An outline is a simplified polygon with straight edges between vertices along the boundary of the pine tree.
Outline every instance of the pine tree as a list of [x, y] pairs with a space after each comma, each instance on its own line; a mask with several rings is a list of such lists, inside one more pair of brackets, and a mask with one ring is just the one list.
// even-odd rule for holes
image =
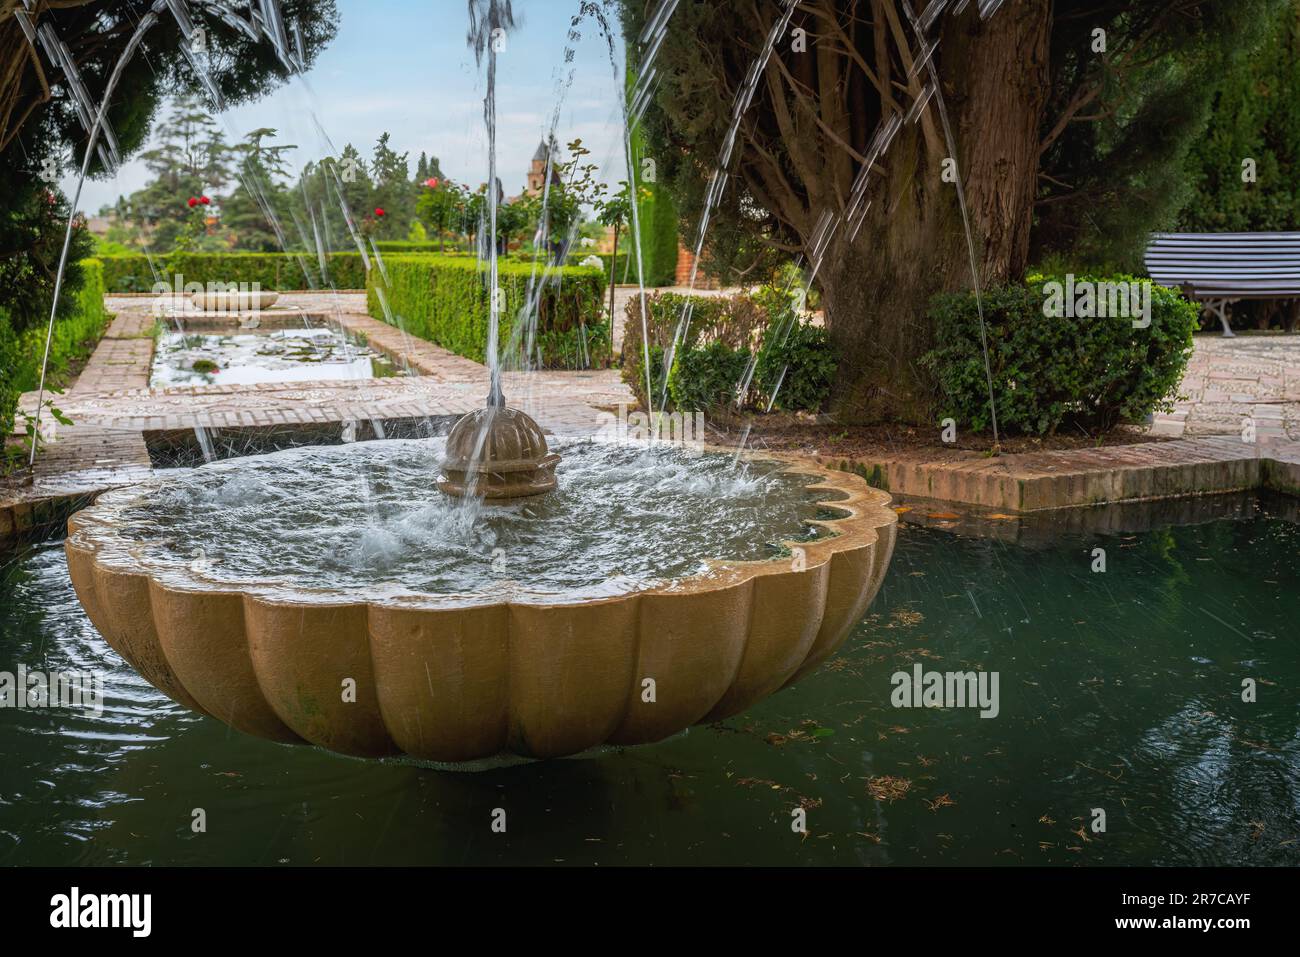
[[233, 148], [237, 159], [237, 187], [221, 203], [222, 226], [234, 234], [236, 247], [243, 250], [275, 252], [296, 240], [292, 212], [302, 204], [294, 197], [290, 196], [285, 184], [289, 174], [289, 164], [286, 154], [298, 147], [286, 144], [270, 145], [265, 141], [276, 138], [276, 129], [260, 128], [249, 133], [244, 142]]
[[190, 228], [194, 216], [189, 199], [213, 196], [228, 183], [231, 167], [231, 150], [225, 142], [220, 128], [197, 95], [186, 95], [175, 100], [166, 118], [157, 128], [158, 145], [140, 156], [154, 177], [145, 187], [132, 194], [126, 202], [126, 217], [140, 232], [139, 239], [152, 249], [164, 252], [170, 250], [179, 236]]
[[[761, 255], [818, 259], [817, 281], [839, 363], [833, 405], [845, 420], [930, 422], [935, 385], [917, 362], [934, 340], [927, 307], [936, 292], [970, 289], [974, 280], [954, 178], [960, 178], [976, 246], [976, 268], [984, 285], [1021, 278], [1035, 258], [1052, 255], [1133, 260], [1152, 227], [1173, 219], [1180, 205], [1184, 158], [1208, 119], [1209, 100], [1222, 74], [1237, 65], [1255, 24], [1291, 0], [1008, 0], [984, 20], [978, 3], [949, 4], [927, 35], [938, 44], [921, 69], [913, 70], [919, 46], [902, 0], [803, 0], [759, 79], [731, 150], [726, 139], [737, 96], [785, 6], [738, 0], [676, 6], [655, 61], [657, 85], [641, 126], [660, 181], [671, 189], [689, 238], [700, 221], [719, 154], [729, 152], [728, 179], [707, 234], [706, 256], [718, 267], [752, 275]], [[891, 121], [900, 123], [890, 146], [872, 166], [861, 220], [820, 242], [823, 218], [843, 215], [878, 131]], [[654, 5], [641, 0], [621, 0], [629, 57], [635, 70], [639, 35]], [[932, 66], [956, 142], [949, 148], [936, 96], [926, 100]], [[925, 102], [910, 122], [902, 122], [917, 101]]]
[[367, 212], [372, 219], [374, 234], [379, 239], [404, 240], [415, 215], [416, 194], [411, 182], [407, 153], [398, 154], [389, 146], [390, 134], [384, 131], [374, 148], [371, 171], [374, 183], [374, 207]]

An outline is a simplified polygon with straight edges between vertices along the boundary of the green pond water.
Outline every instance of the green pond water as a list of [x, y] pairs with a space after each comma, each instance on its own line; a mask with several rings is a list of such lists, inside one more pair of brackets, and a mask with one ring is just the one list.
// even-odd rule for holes
[[[802, 683], [717, 726], [699, 727], [660, 745], [470, 773], [362, 761], [251, 739], [175, 706], [143, 681], [102, 642], [74, 599], [60, 542], [32, 546], [0, 562], [0, 670], [100, 671], [104, 678], [104, 712], [0, 709], [0, 864], [605, 864], [1297, 864], [1300, 853], [1300, 528], [1279, 514], [1295, 504], [1248, 501], [1205, 506], [1220, 519], [1143, 531], [1071, 531], [1079, 513], [1024, 528], [1013, 544], [1011, 524], [1000, 520], [903, 525], [885, 589], [837, 658]], [[999, 712], [894, 708], [890, 676], [920, 663], [928, 671], [981, 669], [999, 674]], [[1242, 678], [1257, 679], [1258, 702], [1241, 700]], [[804, 807], [808, 835], [792, 831], [792, 809]], [[1092, 833], [1093, 808], [1106, 811], [1106, 833]], [[1095, 547], [1106, 549], [1106, 572], [1091, 572]], [[195, 808], [206, 812], [207, 833], [190, 830]], [[494, 808], [506, 810], [506, 833], [491, 830]], [[1150, 516], [1129, 510], [1130, 527], [1150, 527]]]

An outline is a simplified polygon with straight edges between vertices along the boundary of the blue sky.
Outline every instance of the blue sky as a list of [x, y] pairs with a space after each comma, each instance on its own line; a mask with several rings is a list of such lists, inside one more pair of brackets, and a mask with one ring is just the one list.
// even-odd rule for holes
[[[484, 79], [465, 43], [467, 21], [465, 0], [337, 0], [340, 16], [338, 35], [303, 81], [297, 81], [260, 100], [227, 112], [220, 118], [228, 140], [235, 140], [256, 127], [276, 127], [280, 141], [298, 145], [300, 161], [319, 158], [328, 151], [312, 119], [313, 113], [338, 150], [350, 141], [368, 158], [379, 133], [389, 131], [394, 149], [410, 153], [412, 171], [421, 150], [439, 157], [445, 175], [476, 186], [487, 179], [486, 139], [482, 119]], [[510, 195], [520, 190], [532, 155], [554, 111], [569, 25], [579, 0], [513, 0], [518, 26], [498, 60], [498, 161], [503, 186]], [[581, 136], [608, 182], [624, 179], [618, 95], [605, 42], [589, 19], [580, 28], [582, 35], [573, 63], [574, 81], [564, 100], [556, 135], [562, 144]], [[148, 174], [141, 162], [127, 163], [115, 179], [86, 182], [80, 208], [91, 212], [144, 185]], [[615, 51], [621, 73], [623, 48], [619, 37]], [[63, 183], [70, 196], [76, 183], [69, 177]]]

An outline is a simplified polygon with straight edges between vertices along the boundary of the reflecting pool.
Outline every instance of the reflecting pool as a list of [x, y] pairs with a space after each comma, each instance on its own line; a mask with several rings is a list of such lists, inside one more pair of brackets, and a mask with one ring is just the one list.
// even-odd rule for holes
[[[1037, 520], [1037, 532], [1009, 542], [995, 519], [930, 527], [904, 523], [884, 590], [840, 654], [806, 681], [717, 726], [699, 727], [660, 745], [469, 773], [363, 761], [248, 738], [170, 703], [109, 650], [80, 611], [58, 541], [27, 547], [0, 564], [0, 671], [97, 672], [103, 676], [103, 712], [0, 708], [0, 864], [472, 864], [476, 863], [675, 864], [1300, 864], [1300, 528], [1281, 514], [1296, 504], [1249, 499], [1200, 524], [1103, 533], [1075, 529], [1077, 514]], [[999, 714], [983, 719], [976, 708], [894, 708], [892, 676], [922, 670], [998, 672]], [[494, 808], [506, 809], [507, 833], [490, 830]], [[806, 812], [807, 836], [791, 830], [796, 807]], [[206, 811], [207, 833], [190, 829], [196, 807]], [[1247, 678], [1255, 681], [1256, 702], [1241, 700]], [[1106, 571], [1094, 572], [1096, 548], [1105, 549]], [[1105, 812], [1105, 833], [1093, 831], [1096, 808]]]

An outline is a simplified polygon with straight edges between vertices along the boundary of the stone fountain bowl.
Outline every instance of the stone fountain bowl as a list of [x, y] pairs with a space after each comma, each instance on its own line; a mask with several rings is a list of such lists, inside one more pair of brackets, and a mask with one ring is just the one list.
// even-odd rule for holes
[[279, 293], [268, 291], [207, 291], [192, 293], [191, 300], [196, 307], [206, 312], [235, 312], [268, 309], [278, 301]]
[[809, 459], [763, 453], [772, 468], [809, 477], [810, 497], [825, 491], [825, 536], [792, 545], [791, 556], [758, 561], [708, 560], [706, 573], [623, 594], [568, 602], [486, 599], [480, 595], [377, 596], [372, 600], [285, 587], [279, 582], [245, 583], [234, 589], [208, 580], [201, 562], [181, 574], [161, 570], [118, 532], [122, 509], [166, 491], [165, 481], [111, 491], [71, 518], [65, 547], [74, 590], [100, 634], [146, 679], [177, 702], [252, 735], [287, 743], [308, 743], [343, 754], [373, 758], [406, 754], [420, 761], [458, 763], [512, 754], [537, 759], [575, 754], [600, 745], [636, 745], [659, 741], [698, 723], [726, 719], [807, 675], [837, 650], [877, 593], [892, 555], [897, 519], [887, 496], [853, 474], [825, 469]]

